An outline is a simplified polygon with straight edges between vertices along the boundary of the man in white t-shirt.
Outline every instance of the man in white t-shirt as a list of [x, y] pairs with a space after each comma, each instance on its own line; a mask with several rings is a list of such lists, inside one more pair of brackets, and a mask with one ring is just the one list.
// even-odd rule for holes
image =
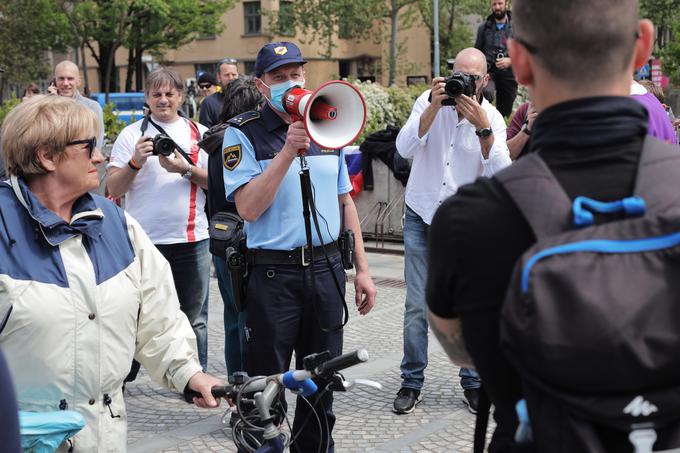
[[[203, 189], [207, 188], [207, 154], [197, 146], [206, 128], [178, 115], [178, 108], [182, 103], [184, 85], [180, 76], [173, 70], [161, 67], [148, 74], [145, 87], [145, 97], [151, 112], [149, 116], [126, 127], [114, 143], [107, 170], [107, 188], [112, 197], [126, 196], [126, 209], [141, 225], [152, 241], [170, 263], [182, 310], [187, 316], [196, 335], [200, 362], [205, 372], [207, 368], [207, 316], [210, 269], [210, 261], [207, 218], [204, 210], [206, 199]], [[155, 152], [152, 137], [162, 133], [168, 135], [178, 147], [168, 156]]]

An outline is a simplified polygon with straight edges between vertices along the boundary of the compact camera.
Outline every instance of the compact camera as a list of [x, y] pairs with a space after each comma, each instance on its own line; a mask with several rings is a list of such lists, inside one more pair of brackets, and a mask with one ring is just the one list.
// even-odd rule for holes
[[175, 149], [177, 148], [177, 144], [168, 136], [164, 134], [159, 134], [151, 139], [153, 144], [153, 155], [162, 155], [167, 157], [173, 154]]
[[506, 57], [507, 56], [507, 52], [505, 49], [499, 48], [496, 53], [496, 60], [502, 59]]

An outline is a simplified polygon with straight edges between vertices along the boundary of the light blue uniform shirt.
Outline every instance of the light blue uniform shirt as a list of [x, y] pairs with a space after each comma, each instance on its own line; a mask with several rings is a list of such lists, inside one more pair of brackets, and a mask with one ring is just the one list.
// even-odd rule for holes
[[[262, 117], [245, 123], [239, 128], [231, 126], [225, 131], [223, 145], [223, 171], [226, 197], [230, 201], [234, 201], [234, 192], [264, 171], [284, 144], [288, 126], [266, 106], [261, 113]], [[244, 222], [248, 248], [255, 249], [291, 250], [306, 244], [306, 240], [299, 173], [300, 162], [297, 157], [290, 166], [280, 185], [272, 203], [255, 222]], [[336, 150], [324, 150], [312, 143], [306, 155], [322, 240], [318, 236], [311, 218], [313, 246], [329, 243], [337, 239], [340, 229], [339, 195], [348, 193], [352, 190], [343, 152]]]

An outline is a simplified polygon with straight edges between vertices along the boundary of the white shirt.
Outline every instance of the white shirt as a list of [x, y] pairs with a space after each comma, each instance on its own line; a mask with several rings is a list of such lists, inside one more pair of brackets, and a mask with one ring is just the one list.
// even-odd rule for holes
[[[206, 201], [205, 192], [198, 186], [183, 178], [177, 173], [170, 173], [161, 167], [157, 156], [150, 156], [134, 179], [126, 195], [126, 209], [141, 225], [154, 244], [170, 244], [200, 241], [208, 238], [208, 222], [204, 209]], [[124, 128], [113, 145], [108, 167], [124, 168], [134, 153], [135, 144], [141, 136], [142, 119]], [[192, 145], [191, 127], [186, 119], [180, 118], [172, 123], [164, 123], [153, 119], [189, 156]], [[196, 167], [207, 168], [208, 154], [200, 148]], [[159, 133], [150, 122], [144, 135], [152, 137]], [[207, 128], [198, 123], [199, 140]]]
[[407, 205], [422, 218], [426, 224], [430, 224], [435, 211], [444, 200], [455, 193], [460, 186], [473, 182], [479, 176], [491, 177], [495, 173], [511, 164], [510, 154], [506, 142], [506, 124], [501, 114], [485, 98], [482, 103], [482, 107], [486, 113], [493, 131], [494, 142], [490, 150], [488, 159], [483, 158], [479, 138], [476, 134], [476, 128], [466, 119], [460, 122], [454, 106], [443, 106], [438, 112], [429, 130], [423, 137], [419, 138], [418, 133], [421, 115], [429, 104], [428, 97], [431, 90], [426, 90], [416, 101], [409, 119], [398, 135], [396, 145], [399, 154], [406, 158], [413, 158], [412, 167], [406, 190], [405, 200]]

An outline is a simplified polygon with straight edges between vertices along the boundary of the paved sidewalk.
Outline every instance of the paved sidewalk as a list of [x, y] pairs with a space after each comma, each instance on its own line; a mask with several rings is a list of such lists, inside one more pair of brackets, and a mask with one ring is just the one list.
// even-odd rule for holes
[[[458, 369], [450, 363], [434, 338], [430, 336], [429, 362], [422, 401], [413, 414], [397, 416], [392, 411], [392, 402], [400, 385], [399, 366], [402, 355], [402, 324], [404, 307], [403, 256], [369, 254], [369, 263], [378, 287], [378, 297], [375, 309], [368, 316], [360, 316], [350, 307], [350, 320], [345, 330], [344, 351], [365, 347], [371, 356], [370, 362], [348, 369], [345, 377], [361, 377], [381, 382], [383, 391], [357, 386], [347, 393], [336, 393], [334, 407], [337, 418], [334, 434], [337, 452], [471, 452], [475, 417], [470, 414], [461, 399], [462, 391], [457, 377]], [[224, 409], [204, 410], [182, 402], [177, 393], [161, 388], [143, 372], [137, 381], [126, 386], [126, 402], [128, 409], [129, 436], [128, 449], [129, 453], [168, 452], [237, 452], [231, 440], [231, 431], [220, 423]], [[209, 372], [226, 378], [223, 350], [222, 306], [216, 280], [211, 280], [209, 335]], [[348, 306], [354, 299], [353, 284], [347, 283]]]

